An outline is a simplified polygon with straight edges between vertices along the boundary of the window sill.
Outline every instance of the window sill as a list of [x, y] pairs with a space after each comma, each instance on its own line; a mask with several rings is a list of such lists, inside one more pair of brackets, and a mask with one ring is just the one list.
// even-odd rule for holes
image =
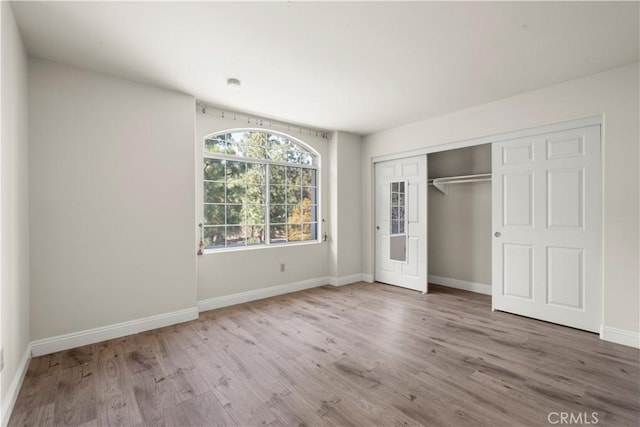
[[294, 243], [267, 245], [242, 246], [240, 247], [230, 247], [211, 249], [206, 249], [203, 251], [203, 255], [207, 255], [220, 253], [237, 252], [248, 251], [261, 250], [265, 250], [277, 248], [286, 248], [293, 247], [308, 246], [320, 244], [325, 242], [318, 240], [309, 241]]

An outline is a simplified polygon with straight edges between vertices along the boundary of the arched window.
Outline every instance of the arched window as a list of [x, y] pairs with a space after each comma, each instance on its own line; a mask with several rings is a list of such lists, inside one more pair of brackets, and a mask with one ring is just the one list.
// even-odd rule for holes
[[281, 244], [318, 240], [318, 155], [303, 143], [285, 135], [270, 131], [256, 130], [234, 130], [210, 135], [204, 138], [203, 237], [205, 248], [209, 249]]

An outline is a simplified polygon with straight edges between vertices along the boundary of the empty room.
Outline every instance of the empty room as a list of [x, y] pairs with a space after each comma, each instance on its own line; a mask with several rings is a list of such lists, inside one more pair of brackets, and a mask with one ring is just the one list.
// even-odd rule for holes
[[461, 426], [640, 425], [640, 1], [565, 2], [431, 2], [1, 1], [0, 169], [0, 372], [1, 426]]

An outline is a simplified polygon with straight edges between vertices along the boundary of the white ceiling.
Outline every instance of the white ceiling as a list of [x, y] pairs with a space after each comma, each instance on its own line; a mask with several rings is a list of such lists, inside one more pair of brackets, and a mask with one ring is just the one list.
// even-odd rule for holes
[[[476, 105], [636, 61], [639, 57], [639, 2], [414, 2], [406, 3], [330, 2], [306, 3], [119, 2], [13, 2], [12, 7], [30, 55], [182, 91], [214, 105], [258, 115], [333, 130], [341, 130], [364, 134]], [[225, 85], [227, 77], [241, 78], [243, 88], [234, 91]]]

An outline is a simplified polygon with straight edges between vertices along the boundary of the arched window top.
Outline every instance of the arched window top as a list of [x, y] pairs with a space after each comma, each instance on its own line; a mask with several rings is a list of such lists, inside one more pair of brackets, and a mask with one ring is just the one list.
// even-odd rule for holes
[[270, 131], [246, 129], [227, 131], [210, 135], [204, 138], [204, 147], [205, 155], [220, 155], [267, 160], [286, 163], [305, 165], [316, 165], [317, 154], [300, 142], [285, 135]]

